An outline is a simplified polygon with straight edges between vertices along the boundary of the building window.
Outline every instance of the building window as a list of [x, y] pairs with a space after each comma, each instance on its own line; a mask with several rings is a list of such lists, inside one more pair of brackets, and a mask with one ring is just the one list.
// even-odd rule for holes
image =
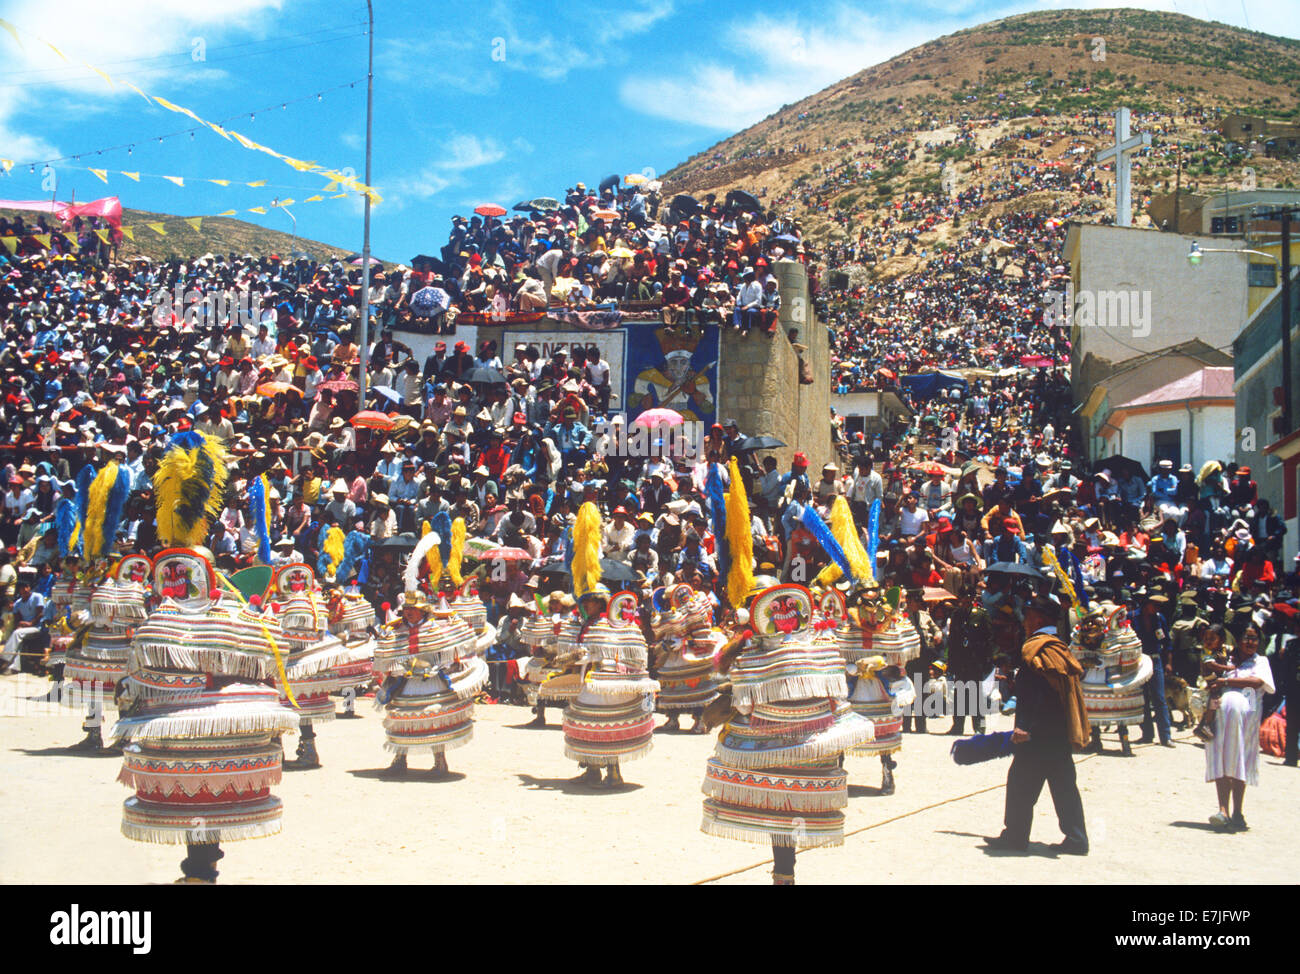
[[1248, 263], [1248, 287], [1266, 287], [1271, 288], [1276, 287], [1277, 282], [1276, 265], [1269, 263]]
[[1152, 466], [1155, 467], [1161, 460], [1170, 460], [1176, 470], [1182, 465], [1181, 450], [1181, 430], [1168, 430], [1152, 432]]

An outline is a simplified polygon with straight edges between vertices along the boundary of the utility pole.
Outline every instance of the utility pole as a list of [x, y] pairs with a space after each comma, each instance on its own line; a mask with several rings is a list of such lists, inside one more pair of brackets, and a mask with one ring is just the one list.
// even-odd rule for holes
[[369, 189], [371, 185], [371, 167], [373, 100], [373, 42], [374, 28], [372, 0], [367, 0], [368, 20], [368, 52], [365, 175], [366, 192], [364, 204], [364, 219], [362, 255], [363, 273], [362, 281], [363, 287], [361, 317], [359, 336], [360, 368], [358, 399], [358, 410], [365, 407], [368, 374], [370, 258], [371, 199]]
[[1282, 372], [1284, 436], [1293, 432], [1291, 342], [1292, 321], [1291, 310], [1291, 277], [1290, 230], [1292, 211], [1284, 207], [1280, 212], [1281, 234], [1281, 252], [1280, 271], [1282, 276], [1281, 289], [1281, 327], [1282, 331], [1281, 342]]

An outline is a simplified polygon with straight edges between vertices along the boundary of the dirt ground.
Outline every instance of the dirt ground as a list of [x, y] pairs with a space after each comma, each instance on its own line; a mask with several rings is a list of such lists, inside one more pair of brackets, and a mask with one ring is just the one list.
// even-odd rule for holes
[[[442, 782], [427, 777], [431, 756], [413, 757], [408, 780], [383, 780], [378, 773], [388, 764], [380, 718], [367, 699], [357, 707], [363, 718], [326, 723], [317, 733], [322, 770], [287, 773], [276, 792], [284, 801], [283, 832], [275, 837], [227, 844], [221, 883], [542, 883], [764, 884], [770, 882], [770, 850], [761, 846], [706, 836], [699, 831], [702, 775], [714, 736], [658, 733], [652, 754], [623, 768], [627, 786], [619, 792], [594, 791], [571, 781], [579, 769], [564, 757], [559, 710], [550, 710], [548, 729], [524, 728], [532, 714], [520, 706], [480, 705], [473, 742], [449, 755], [453, 777]], [[1030, 855], [983, 852], [981, 836], [1000, 831], [1007, 760], [959, 768], [949, 758], [948, 719], [930, 720], [930, 734], [905, 736], [894, 796], [881, 796], [879, 759], [850, 758], [850, 797], [844, 846], [803, 852], [796, 863], [799, 883], [1159, 883], [1202, 884], [1227, 875], [1239, 883], [1294, 882], [1300, 842], [1293, 824], [1300, 797], [1300, 774], [1262, 754], [1260, 787], [1246, 791], [1247, 834], [1218, 834], [1205, 821], [1215, 810], [1213, 786], [1205, 783], [1202, 747], [1186, 732], [1176, 733], [1176, 748], [1137, 747], [1134, 759], [1121, 758], [1112, 736], [1108, 754], [1076, 758], [1092, 849], [1088, 858], [1054, 857], [1045, 846], [1061, 839], [1046, 789], [1037, 807]], [[67, 751], [81, 736], [79, 715], [35, 703], [49, 685], [27, 674], [0, 681], [0, 883], [166, 883], [178, 877], [182, 848], [134, 843], [119, 833], [123, 787], [115, 782], [121, 759]], [[1010, 721], [995, 717], [992, 729], [1006, 729]]]

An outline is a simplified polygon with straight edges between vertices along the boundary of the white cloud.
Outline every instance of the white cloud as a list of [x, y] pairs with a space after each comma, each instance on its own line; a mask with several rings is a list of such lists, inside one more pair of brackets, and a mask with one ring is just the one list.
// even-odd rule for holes
[[469, 171], [494, 165], [506, 157], [506, 149], [494, 138], [458, 133], [446, 139], [442, 144], [443, 152], [440, 158], [415, 172], [384, 181], [385, 207], [394, 210], [402, 208], [408, 201], [429, 199], [450, 188], [464, 186]]

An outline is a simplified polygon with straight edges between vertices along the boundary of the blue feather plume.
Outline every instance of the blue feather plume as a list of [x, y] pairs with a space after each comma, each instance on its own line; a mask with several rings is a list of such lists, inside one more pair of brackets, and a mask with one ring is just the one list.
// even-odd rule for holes
[[107, 558], [112, 554], [116, 541], [118, 531], [131, 490], [131, 474], [124, 466], [118, 465], [117, 475], [107, 497], [105, 508], [103, 532], [103, 552], [87, 553], [91, 557]]
[[71, 545], [72, 535], [78, 524], [76, 500], [66, 497], [60, 500], [56, 508], [55, 517], [58, 545], [59, 557], [67, 557], [71, 555], [75, 546]]
[[1013, 753], [1011, 740], [1013, 732], [1005, 731], [996, 733], [977, 735], [954, 742], [950, 750], [951, 755], [957, 765], [970, 765], [1009, 756]]
[[665, 601], [666, 589], [664, 586], [659, 586], [653, 590], [651, 597], [651, 602], [654, 609], [660, 612], [667, 612], [667, 606]]
[[881, 501], [878, 497], [872, 503], [869, 513], [867, 529], [868, 528], [867, 553], [873, 572], [877, 571], [877, 554], [879, 543], [879, 524], [881, 509]]
[[360, 563], [368, 554], [370, 541], [369, 535], [363, 532], [354, 530], [347, 535], [344, 546], [344, 555], [336, 571], [336, 579], [341, 583], [345, 582]]
[[834, 537], [829, 528], [817, 513], [813, 505], [809, 503], [803, 506], [800, 521], [814, 537], [825, 551], [840, 569], [846, 579], [855, 577], [848, 559], [840, 544]]
[[319, 554], [316, 566], [317, 577], [322, 579], [327, 576], [330, 565], [330, 557], [325, 550], [325, 541], [331, 526], [326, 523], [321, 523], [317, 539], [317, 549]]
[[709, 503], [716, 550], [718, 555], [717, 562], [720, 577], [726, 578], [730, 567], [730, 555], [726, 532], [726, 503], [722, 479], [720, 473], [721, 463], [711, 463], [706, 478], [706, 487]]
[[438, 535], [439, 541], [438, 545], [441, 559], [444, 566], [448, 564], [451, 552], [451, 545], [452, 523], [448, 511], [439, 511], [431, 521], [431, 529]]
[[254, 528], [258, 538], [258, 559], [267, 566], [271, 563], [271, 548], [269, 526], [267, 522], [266, 509], [267, 500], [262, 476], [250, 479], [247, 491], [248, 500]]
[[74, 553], [80, 553], [84, 547], [84, 527], [88, 511], [90, 487], [98, 473], [97, 469], [91, 464], [86, 464], [79, 472], [76, 479], [76, 490], [77, 522], [83, 529], [74, 548]]

